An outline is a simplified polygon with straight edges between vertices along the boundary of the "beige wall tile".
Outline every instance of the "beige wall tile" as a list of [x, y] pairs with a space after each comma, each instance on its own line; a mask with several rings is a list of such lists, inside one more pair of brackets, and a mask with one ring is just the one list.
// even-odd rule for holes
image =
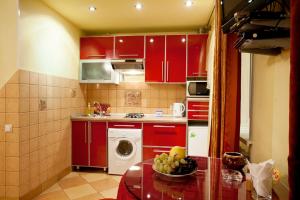
[[6, 197], [10, 199], [8, 200], [14, 200], [14, 198], [16, 198], [15, 200], [17, 200], [19, 196], [19, 187], [17, 186], [6, 186]]
[[0, 88], [0, 98], [6, 97], [5, 96], [5, 86], [1, 87]]
[[20, 133], [20, 128], [13, 128], [12, 132], [8, 134], [5, 135], [5, 141], [10, 142], [19, 142], [19, 138], [20, 136], [19, 131]]
[[19, 156], [19, 143], [17, 142], [6, 142], [5, 145], [6, 146], [5, 151], [6, 156], [9, 156], [14, 157]]
[[19, 111], [19, 98], [6, 98], [6, 102], [5, 100], [6, 106], [6, 112], [13, 113], [18, 113]]
[[9, 124], [12, 124], [14, 129], [14, 127], [19, 127], [19, 113], [6, 113], [5, 116], [5, 122]]
[[38, 142], [39, 142], [38, 138], [32, 138], [34, 139], [30, 139], [29, 148], [29, 150], [30, 152], [37, 151], [39, 146]]
[[5, 111], [5, 107], [6, 103], [5, 102], [5, 98], [1, 98], [0, 96], [0, 113], [4, 113]]
[[21, 70], [19, 72], [19, 80], [21, 84], [29, 84], [29, 76], [30, 72], [29, 71]]
[[39, 86], [39, 93], [38, 91], [39, 97], [46, 98], [47, 96], [47, 86]]
[[24, 141], [29, 140], [29, 127], [28, 126], [26, 127], [21, 127], [19, 133], [20, 131], [20, 141]]
[[22, 112], [29, 112], [29, 98], [20, 98], [19, 103], [20, 107], [19, 105], [19, 111]]
[[29, 125], [39, 124], [38, 123], [38, 112], [30, 112], [29, 115]]
[[30, 72], [30, 84], [39, 84], [39, 74], [34, 72]]
[[[4, 171], [0, 171], [0, 186], [5, 186], [5, 172]], [[0, 198], [2, 197], [1, 195]]]
[[37, 98], [30, 98], [29, 107], [30, 112], [37, 112], [39, 109], [39, 99]]
[[19, 85], [20, 84], [6, 84], [5, 93], [6, 91], [6, 98], [18, 98], [20, 96]]
[[6, 185], [9, 186], [18, 186], [19, 184], [19, 172], [6, 172]]
[[38, 126], [39, 128], [38, 124], [34, 124], [36, 125], [31, 125], [29, 129], [30, 136], [29, 134], [30, 137], [28, 138], [32, 139], [35, 138], [39, 136], [39, 131]]
[[29, 154], [29, 140], [25, 140], [27, 141], [22, 141], [20, 144], [20, 155], [23, 155], [21, 156], [28, 154]]
[[37, 85], [30, 85], [30, 98], [35, 98], [39, 97], [39, 93], [38, 95], [39, 90], [39, 86]]
[[10, 171], [11, 172], [15, 171], [19, 171], [19, 157], [6, 157], [6, 171]]
[[19, 115], [20, 121], [20, 127], [29, 126], [29, 113], [20, 113], [20, 117]]
[[30, 93], [29, 92], [29, 84], [20, 84], [19, 88], [20, 86], [20, 97], [22, 98], [26, 97], [24, 98], [28, 98]]

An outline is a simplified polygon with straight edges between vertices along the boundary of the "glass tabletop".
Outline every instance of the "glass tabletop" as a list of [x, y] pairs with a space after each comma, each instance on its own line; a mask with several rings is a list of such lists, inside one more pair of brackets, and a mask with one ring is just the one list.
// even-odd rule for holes
[[195, 159], [198, 165], [198, 170], [194, 175], [178, 178], [173, 178], [158, 174], [152, 168], [153, 159], [142, 162], [131, 167], [127, 171], [124, 176], [124, 182], [127, 189], [136, 199], [141, 199], [145, 200], [147, 199], [160, 200], [162, 199], [167, 200], [171, 199], [186, 200], [241, 200], [246, 200], [246, 186], [245, 182], [240, 183], [234, 182], [226, 182], [222, 177], [222, 164], [221, 159], [202, 157], [196, 157]]

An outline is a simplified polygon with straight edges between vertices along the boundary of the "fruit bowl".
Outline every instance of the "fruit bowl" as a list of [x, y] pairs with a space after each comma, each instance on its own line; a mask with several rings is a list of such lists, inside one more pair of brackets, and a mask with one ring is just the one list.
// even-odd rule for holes
[[170, 152], [170, 154], [164, 153], [155, 156], [154, 161], [152, 167], [155, 172], [159, 175], [161, 175], [174, 178], [181, 177], [189, 176], [193, 174], [197, 171], [198, 166], [196, 161], [190, 157], [185, 157], [185, 149], [183, 148], [177, 147], [173, 147]]
[[158, 170], [154, 169], [153, 169], [156, 173], [160, 175], [165, 176], [172, 178], [179, 178], [193, 175], [194, 174], [197, 172], [197, 166], [192, 172], [185, 174], [170, 174], [159, 172]]

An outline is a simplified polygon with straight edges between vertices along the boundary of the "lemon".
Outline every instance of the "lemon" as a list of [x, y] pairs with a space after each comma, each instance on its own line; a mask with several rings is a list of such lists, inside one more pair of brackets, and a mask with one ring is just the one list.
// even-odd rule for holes
[[185, 155], [186, 153], [184, 148], [179, 146], [175, 146], [173, 147], [172, 147], [169, 153], [169, 154], [171, 157], [175, 157], [180, 160], [181, 159], [185, 158]]

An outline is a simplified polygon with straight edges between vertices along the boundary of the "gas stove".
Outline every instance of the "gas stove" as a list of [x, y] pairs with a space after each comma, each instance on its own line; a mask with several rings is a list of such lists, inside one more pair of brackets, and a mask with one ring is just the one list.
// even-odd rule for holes
[[127, 113], [125, 116], [125, 118], [143, 118], [144, 117], [144, 113]]

